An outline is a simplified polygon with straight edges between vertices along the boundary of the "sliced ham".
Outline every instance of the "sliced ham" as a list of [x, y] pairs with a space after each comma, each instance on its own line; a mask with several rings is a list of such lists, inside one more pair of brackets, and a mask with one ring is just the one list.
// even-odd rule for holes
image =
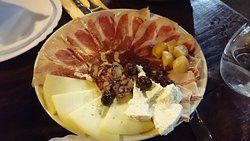
[[178, 85], [186, 84], [191, 82], [195, 82], [195, 77], [192, 71], [188, 71], [184, 73], [176, 73], [170, 72], [168, 75], [169, 78], [173, 81], [174, 81], [175, 84], [180, 84]]
[[121, 12], [115, 16], [115, 20], [117, 27], [116, 25], [115, 43], [114, 49], [120, 51], [122, 51], [129, 50], [131, 46], [132, 42], [133, 39], [139, 27], [142, 23], [150, 18], [150, 13], [148, 9], [146, 8], [143, 9], [134, 11], [125, 11]]
[[44, 84], [45, 78], [47, 74], [55, 74], [63, 76], [73, 77], [73, 75], [75, 71], [73, 68], [68, 67], [64, 67], [61, 65], [59, 65], [48, 59], [45, 55], [40, 52], [39, 53], [39, 59], [36, 63], [36, 67], [37, 66], [34, 70], [34, 74], [35, 74], [32, 81], [32, 85], [35, 86], [39, 86]]
[[46, 45], [43, 49], [41, 53], [42, 53], [46, 56], [52, 61], [59, 65], [65, 66], [72, 67], [80, 66], [82, 64], [80, 60], [75, 56], [73, 54], [70, 50], [67, 49], [71, 47], [72, 46], [69, 46], [59, 37], [55, 38], [49, 43], [47, 44]]
[[96, 54], [97, 51], [101, 49], [101, 45], [100, 44], [96, 38], [90, 34], [86, 28], [86, 26], [82, 23], [80, 19], [76, 19], [78, 20], [72, 21], [72, 24], [70, 24], [65, 27], [63, 32], [59, 33], [61, 36], [63, 40], [67, 41], [70, 45], [75, 47], [79, 49], [81, 52], [81, 53], [85, 55]]
[[158, 18], [156, 19], [147, 21], [142, 24], [139, 28], [135, 35], [135, 38], [134, 38], [132, 47], [133, 49], [136, 53], [145, 52], [144, 49], [149, 50], [149, 49], [146, 48], [151, 48], [150, 50], [152, 50], [152, 48], [156, 43], [162, 42], [171, 36], [171, 35], [177, 28], [177, 24], [166, 18]]
[[201, 99], [202, 97], [202, 95], [200, 93], [196, 82], [190, 82], [192, 83], [184, 84], [181, 86], [192, 91], [191, 101], [196, 101]]
[[83, 19], [83, 21], [86, 25], [88, 30], [92, 35], [93, 37], [97, 38], [98, 42], [101, 43], [102, 47], [102, 51], [106, 51], [113, 47], [115, 35], [115, 30], [116, 24], [115, 26], [114, 18], [115, 14], [112, 12], [108, 11], [104, 11], [92, 15], [85, 19]]
[[193, 53], [196, 52], [197, 46], [196, 48], [197, 44], [197, 43], [194, 38], [190, 34], [177, 31], [173, 33], [169, 36], [169, 37], [165, 39], [165, 42], [172, 41], [170, 40], [175, 40], [177, 41], [177, 45], [185, 45], [189, 51], [189, 53]]
[[188, 56], [189, 64], [189, 70], [191, 70], [194, 74], [196, 79], [199, 79], [201, 75], [202, 71], [202, 60], [199, 58], [194, 57], [190, 56]]

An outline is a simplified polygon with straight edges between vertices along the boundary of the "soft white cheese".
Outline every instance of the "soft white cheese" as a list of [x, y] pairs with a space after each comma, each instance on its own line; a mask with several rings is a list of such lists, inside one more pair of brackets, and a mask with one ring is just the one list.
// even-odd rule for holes
[[181, 115], [182, 109], [183, 109], [182, 105], [178, 104], [181, 100], [182, 98], [182, 94], [179, 88], [174, 85], [175, 84], [170, 84], [163, 88], [164, 89], [160, 92], [160, 96], [156, 99], [156, 103], [154, 105], [154, 109], [153, 118], [155, 127], [158, 131], [160, 135], [165, 135], [172, 131], [174, 128], [174, 126], [179, 119]]
[[153, 119], [155, 127], [160, 135], [166, 135], [174, 129], [174, 125], [176, 124], [180, 117], [182, 109], [182, 106], [179, 104], [173, 103], [168, 106], [165, 105], [161, 103], [156, 103], [154, 106], [154, 110]]
[[142, 91], [140, 91], [140, 89], [136, 87], [136, 84], [134, 84], [133, 93], [133, 97], [128, 103], [128, 107], [126, 111], [126, 114], [130, 117], [141, 120], [146, 120], [151, 119], [152, 115], [152, 111], [151, 113], [148, 102], [148, 99], [144, 96]]
[[182, 94], [179, 88], [173, 84], [169, 84], [171, 85], [168, 85], [165, 87], [163, 89], [160, 94], [161, 95], [157, 98], [156, 102], [162, 102], [164, 101], [170, 103], [180, 103], [180, 102], [182, 98]]
[[163, 90], [163, 88], [160, 84], [156, 83], [153, 81], [152, 82], [152, 88], [149, 90], [145, 92], [147, 97], [148, 98], [150, 102], [155, 102], [156, 98], [160, 95], [162, 90]]
[[[128, 103], [128, 108], [127, 108], [125, 113], [130, 117], [141, 120], [149, 119], [153, 118], [154, 124], [160, 135], [165, 135], [172, 131], [174, 129], [174, 125], [178, 122], [179, 118], [180, 118], [183, 107], [179, 104], [182, 98], [182, 94], [179, 88], [173, 84], [168, 85], [167, 87], [163, 87], [159, 84], [152, 81], [152, 85], [151, 89], [145, 92], [145, 96], [144, 94], [140, 89], [136, 87], [136, 84], [134, 84], [133, 93], [133, 97]], [[146, 76], [146, 74], [143, 70], [143, 66], [137, 65], [137, 68], [139, 72], [138, 77], [142, 76]]]

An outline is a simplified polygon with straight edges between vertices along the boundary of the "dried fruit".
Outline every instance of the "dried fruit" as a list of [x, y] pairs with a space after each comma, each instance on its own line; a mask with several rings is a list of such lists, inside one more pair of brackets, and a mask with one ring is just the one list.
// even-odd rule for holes
[[106, 90], [103, 94], [101, 100], [102, 104], [106, 106], [110, 106], [113, 102], [116, 96], [115, 93], [116, 92], [112, 89], [108, 89], [110, 90]]
[[175, 83], [166, 76], [162, 76], [160, 77], [159, 78], [159, 82], [162, 87], [165, 87], [170, 84]]
[[138, 73], [138, 71], [136, 65], [131, 63], [127, 63], [125, 66], [125, 74], [128, 76], [137, 75]]
[[139, 89], [140, 87], [140, 90], [145, 91], [150, 89], [152, 85], [152, 81], [150, 80], [151, 79], [145, 76], [141, 76], [137, 78], [139, 79], [136, 80], [136, 85]]

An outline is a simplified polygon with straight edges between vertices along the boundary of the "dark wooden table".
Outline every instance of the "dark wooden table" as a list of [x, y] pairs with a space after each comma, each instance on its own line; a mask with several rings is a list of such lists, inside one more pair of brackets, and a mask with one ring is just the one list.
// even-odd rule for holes
[[[221, 55], [226, 44], [230, 37], [247, 19], [218, 0], [191, 0], [191, 2], [184, 0], [167, 0], [164, 2], [152, 2], [141, 0], [112, 0], [108, 5], [109, 8], [142, 8], [148, 6], [152, 12], [168, 17], [177, 22], [196, 37], [201, 46], [206, 58], [208, 67], [208, 82], [206, 92], [204, 98], [198, 108], [201, 116], [216, 141], [250, 141], [250, 99], [233, 92], [230, 88], [226, 86], [221, 78], [219, 71], [219, 66]], [[34, 62], [37, 54], [44, 42], [42, 42], [34, 48], [27, 52], [13, 59], [0, 63], [0, 141], [45, 141], [53, 137], [60, 136], [64, 136], [70, 133], [51, 119], [43, 109], [37, 98], [34, 90], [31, 86], [32, 74]], [[192, 131], [189, 123], [183, 123], [167, 136], [161, 137], [156, 137], [149, 140], [188, 141], [196, 141], [195, 137]], [[62, 16], [57, 29], [71, 19], [64, 11]]]

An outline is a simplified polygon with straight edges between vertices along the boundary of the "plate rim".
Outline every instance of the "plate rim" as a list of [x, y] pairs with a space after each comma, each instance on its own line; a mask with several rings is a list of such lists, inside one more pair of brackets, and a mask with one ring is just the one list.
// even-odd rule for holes
[[62, 15], [62, 5], [60, 0], [49, 0], [56, 11], [54, 19], [50, 19], [53, 20], [48, 23], [49, 24], [51, 22], [50, 26], [47, 26], [47, 30], [46, 28], [42, 33], [39, 34], [41, 35], [34, 39], [30, 42], [25, 44], [24, 46], [20, 45], [21, 47], [18, 49], [12, 49], [15, 50], [11, 52], [6, 54], [0, 55], [0, 62], [6, 61], [24, 53], [33, 48], [48, 37], [47, 36], [52, 33], [54, 28], [57, 26], [60, 19]]

